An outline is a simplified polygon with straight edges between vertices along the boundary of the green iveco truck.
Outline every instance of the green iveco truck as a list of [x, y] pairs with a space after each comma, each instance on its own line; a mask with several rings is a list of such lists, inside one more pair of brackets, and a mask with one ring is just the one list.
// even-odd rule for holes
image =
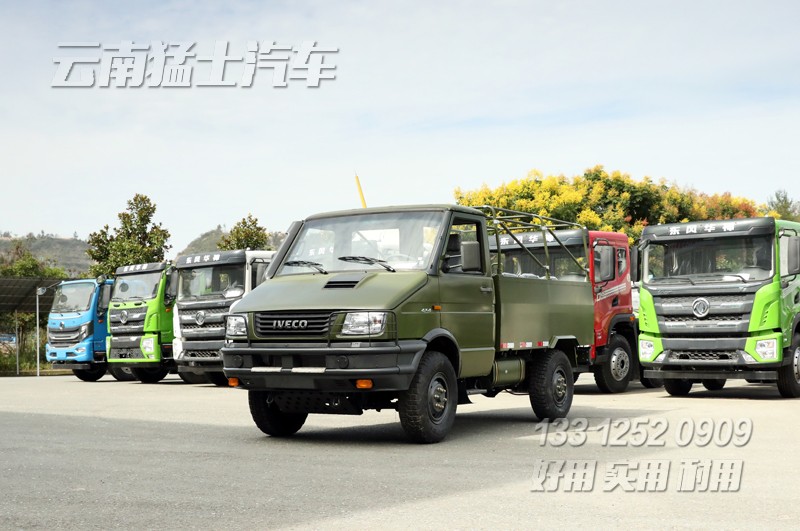
[[159, 262], [124, 266], [117, 269], [109, 307], [108, 321], [109, 331], [107, 354], [109, 366], [128, 367], [138, 380], [145, 383], [154, 383], [160, 381], [175, 367], [172, 354], [173, 326], [172, 309], [175, 297], [169, 292], [172, 270], [170, 262]]
[[764, 218], [695, 222], [647, 226], [643, 231], [640, 245], [642, 256], [639, 321], [639, 353], [646, 377], [663, 378], [667, 392], [673, 395], [687, 395], [695, 382], [709, 390], [720, 390], [728, 379], [745, 379], [751, 382], [776, 382], [780, 394], [785, 397], [800, 397], [800, 245], [800, 223]]
[[[525, 249], [514, 233], [536, 231], [553, 237], [555, 230], [580, 226], [525, 213], [487, 207], [478, 209], [449, 205], [431, 205], [363, 209], [315, 215], [293, 224], [262, 285], [242, 299], [228, 317], [222, 367], [231, 384], [248, 390], [251, 415], [261, 431], [273, 436], [290, 436], [300, 429], [310, 413], [360, 414], [367, 409], [398, 411], [402, 427], [411, 440], [425, 443], [442, 441], [454, 422], [457, 404], [470, 403], [469, 395], [494, 396], [504, 390], [528, 394], [535, 415], [541, 419], [563, 418], [569, 412], [573, 394], [573, 372], [580, 350], [587, 351], [592, 343], [594, 312], [592, 284], [584, 280], [554, 280], [545, 261], [543, 278], [505, 272], [502, 253], [490, 253], [489, 239], [499, 249], [501, 235], [507, 235]], [[616, 263], [613, 248], [606, 246], [597, 266], [610, 276]]]

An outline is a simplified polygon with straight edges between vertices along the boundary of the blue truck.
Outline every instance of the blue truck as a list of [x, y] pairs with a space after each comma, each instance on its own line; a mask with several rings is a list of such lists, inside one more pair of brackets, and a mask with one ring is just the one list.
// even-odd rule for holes
[[[109, 368], [106, 360], [107, 313], [113, 281], [100, 276], [97, 280], [88, 279], [64, 281], [56, 287], [54, 300], [48, 319], [46, 354], [46, 360], [51, 363], [54, 369], [71, 369], [76, 377], [84, 381], [96, 381], [103, 377]], [[109, 371], [118, 380], [134, 380], [130, 370], [113, 367]]]

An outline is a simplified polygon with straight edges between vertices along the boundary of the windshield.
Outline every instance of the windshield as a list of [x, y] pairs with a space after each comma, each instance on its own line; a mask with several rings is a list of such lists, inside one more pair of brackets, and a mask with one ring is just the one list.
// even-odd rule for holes
[[116, 280], [113, 287], [111, 300], [115, 302], [137, 300], [145, 300], [154, 298], [158, 292], [158, 288], [162, 273], [160, 270], [152, 272], [120, 276]]
[[311, 220], [306, 223], [293, 243], [277, 274], [282, 275], [335, 272], [370, 269], [391, 271], [396, 270], [425, 270], [431, 265], [434, 242], [444, 222], [445, 212], [437, 211], [426, 211], [420, 212], [404, 211], [398, 212], [355, 215]]
[[228, 264], [223, 265], [192, 268], [192, 269], [179, 269], [178, 290], [177, 301], [190, 299], [234, 297], [242, 295], [244, 291], [244, 264]]
[[93, 281], [73, 284], [62, 284], [57, 287], [55, 291], [55, 295], [51, 312], [81, 312], [89, 309], [96, 285]]
[[[504, 267], [503, 272], [524, 276], [545, 278], [546, 274], [543, 265], [549, 264], [543, 247], [528, 248], [541, 265], [523, 249], [518, 247], [503, 251]], [[585, 280], [586, 276], [580, 265], [569, 255], [565, 249], [559, 246], [548, 246], [550, 272], [551, 278], [569, 280]], [[568, 250], [581, 264], [585, 263], [583, 246], [568, 246]]]
[[774, 265], [771, 236], [756, 236], [754, 237], [730, 237], [657, 243], [651, 242], [645, 250], [643, 261], [644, 266], [643, 277], [645, 283], [657, 283], [738, 282], [753, 280], [765, 280], [773, 277]]

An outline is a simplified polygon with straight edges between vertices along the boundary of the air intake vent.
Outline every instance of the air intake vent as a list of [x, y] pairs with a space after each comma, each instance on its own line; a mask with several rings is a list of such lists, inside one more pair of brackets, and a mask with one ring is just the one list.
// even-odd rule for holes
[[326, 288], [341, 289], [350, 289], [356, 287], [367, 275], [367, 273], [361, 272], [355, 273], [346, 273], [335, 276], [328, 281], [324, 287]]

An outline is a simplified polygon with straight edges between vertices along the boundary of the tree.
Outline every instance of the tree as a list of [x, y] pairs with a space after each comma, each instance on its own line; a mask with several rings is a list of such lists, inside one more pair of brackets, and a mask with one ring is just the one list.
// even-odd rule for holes
[[785, 190], [778, 190], [767, 202], [767, 206], [771, 212], [773, 212], [778, 215], [781, 219], [793, 221], [800, 221], [800, 201], [793, 201]]
[[258, 225], [258, 220], [249, 213], [246, 217], [236, 223], [228, 234], [222, 235], [217, 246], [222, 250], [250, 249], [269, 250], [273, 248], [268, 245], [269, 235], [267, 229]]
[[89, 248], [86, 254], [97, 263], [90, 267], [91, 276], [103, 274], [112, 276], [118, 267], [131, 264], [163, 261], [165, 252], [172, 247], [166, 243], [171, 235], [160, 223], [156, 224], [152, 221], [157, 207], [146, 195], [136, 194], [132, 199], [127, 201], [127, 210], [118, 214], [120, 226], [113, 229], [113, 235], [106, 224], [100, 231], [91, 233], [88, 239]]

